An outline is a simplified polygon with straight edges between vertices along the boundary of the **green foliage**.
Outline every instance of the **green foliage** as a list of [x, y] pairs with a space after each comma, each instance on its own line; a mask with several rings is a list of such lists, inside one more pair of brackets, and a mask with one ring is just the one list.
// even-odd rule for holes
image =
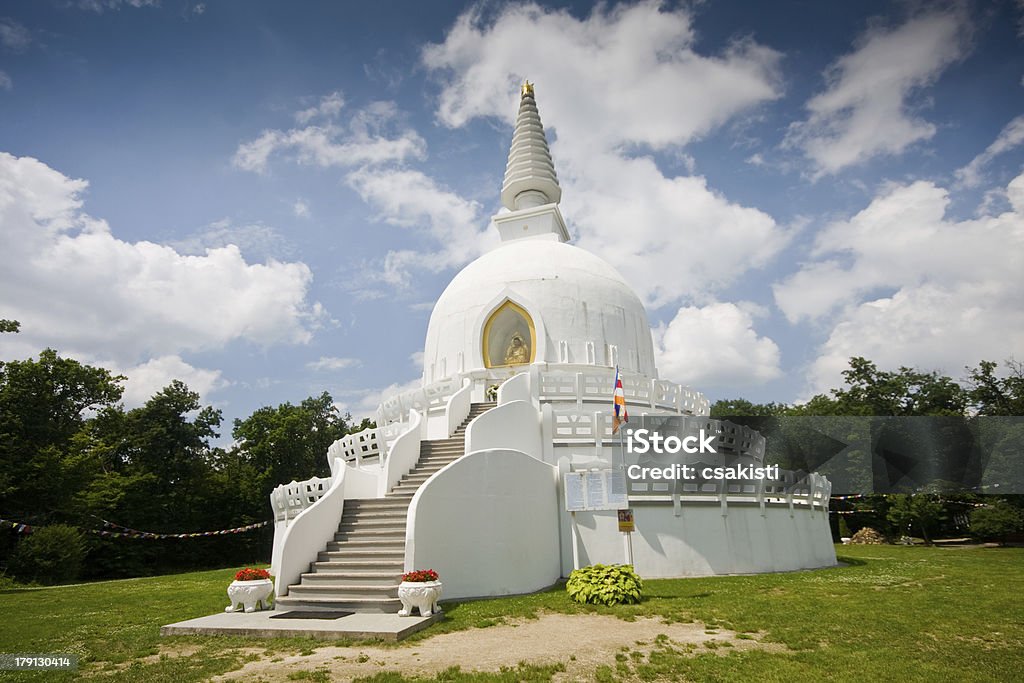
[[39, 528], [19, 542], [10, 558], [9, 569], [13, 575], [22, 581], [49, 584], [71, 581], [77, 578], [81, 571], [85, 555], [83, 540], [79, 531], [72, 527], [64, 525], [51, 525]]
[[889, 497], [890, 506], [888, 512], [888, 519], [896, 528], [898, 534], [907, 534], [916, 525], [926, 543], [931, 543], [930, 532], [943, 517], [945, 512], [944, 505], [931, 495], [916, 495], [896, 494]]
[[968, 368], [969, 374], [968, 382], [970, 386], [968, 393], [970, 403], [978, 415], [995, 416], [1024, 416], [1024, 363], [1012, 360], [1006, 361], [1007, 373], [1003, 378], [996, 375], [997, 364], [990, 361], [982, 361], [976, 369]]
[[831, 390], [832, 398], [821, 395], [814, 397], [799, 414], [818, 415], [903, 416], [939, 416], [964, 415], [969, 398], [965, 390], [953, 380], [936, 372], [923, 372], [902, 366], [897, 371], [882, 371], [872, 362], [861, 357], [852, 357], [849, 362], [849, 368], [842, 373], [848, 387]]
[[588, 567], [574, 570], [570, 575], [566, 584], [566, 591], [571, 599], [581, 604], [597, 604], [609, 606], [613, 605], [638, 603], [641, 599], [643, 585], [642, 580], [636, 573], [631, 565], [608, 565], [596, 564]]
[[985, 540], [998, 540], [1002, 542], [1005, 537], [1020, 530], [1024, 529], [1024, 515], [1021, 511], [1004, 500], [998, 499], [983, 507], [977, 507], [970, 514], [970, 527], [972, 535]]
[[[265, 517], [270, 515], [269, 495], [276, 486], [292, 480], [301, 480], [316, 476], [326, 476], [329, 470], [326, 454], [328, 446], [351, 431], [351, 415], [340, 415], [330, 395], [325, 391], [318, 397], [307, 398], [298, 405], [283, 403], [276, 407], [262, 407], [244, 420], [235, 420], [233, 434], [237, 444], [232, 450], [224, 455], [225, 466], [246, 496], [246, 504], [249, 509], [261, 510]], [[366, 420], [359, 428], [370, 426]]]
[[124, 378], [112, 375], [106, 370], [85, 365], [71, 359], [62, 358], [51, 348], [39, 353], [39, 360], [0, 362], [0, 515], [34, 523], [48, 520], [40, 515], [45, 511], [63, 509], [72, 494], [90, 476], [88, 460], [82, 458], [75, 439], [86, 423], [88, 411], [115, 404], [121, 398], [122, 390], [119, 384]]
[[786, 405], [773, 402], [765, 404], [756, 404], [742, 398], [737, 399], [724, 399], [716, 401], [710, 408], [710, 416], [715, 418], [726, 419], [730, 417], [768, 417], [785, 415], [790, 408]]
[[20, 328], [20, 323], [17, 321], [4, 319], [0, 319], [0, 333], [15, 333], [19, 332]]

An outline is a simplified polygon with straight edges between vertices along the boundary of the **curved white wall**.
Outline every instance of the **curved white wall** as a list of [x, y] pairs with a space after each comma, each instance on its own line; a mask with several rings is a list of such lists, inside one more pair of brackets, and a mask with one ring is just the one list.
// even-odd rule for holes
[[492, 449], [468, 454], [438, 472], [417, 491], [410, 505], [406, 539], [405, 571], [432, 568], [439, 572], [444, 588], [444, 599], [518, 594], [539, 590], [553, 584], [560, 577], [557, 480], [555, 468], [519, 451], [507, 449]]
[[467, 427], [465, 441], [465, 450], [470, 453], [481, 450], [505, 448], [521, 451], [542, 461], [543, 449], [541, 437], [540, 413], [529, 401], [514, 401], [496, 407], [477, 417]]
[[[639, 504], [633, 501], [636, 529], [632, 536], [634, 563], [642, 578], [657, 578], [772, 572], [834, 566], [836, 558], [826, 511], [819, 507], [813, 511], [805, 506], [796, 506], [791, 517], [788, 506], [768, 506], [763, 517], [758, 505], [735, 504], [728, 506], [728, 515], [723, 515], [719, 503], [683, 503], [680, 516], [676, 517], [670, 504]], [[590, 513], [578, 512], [576, 518], [580, 541], [580, 566], [596, 563], [621, 563], [626, 562], [622, 535], [617, 529], [617, 517], [615, 511]]]

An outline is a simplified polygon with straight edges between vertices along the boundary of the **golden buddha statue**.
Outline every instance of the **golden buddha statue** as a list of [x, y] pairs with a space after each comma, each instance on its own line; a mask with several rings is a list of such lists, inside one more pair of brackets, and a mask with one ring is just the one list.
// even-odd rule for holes
[[529, 347], [519, 333], [515, 333], [512, 337], [507, 348], [504, 359], [504, 365], [515, 365], [528, 363], [530, 359], [530, 352]]

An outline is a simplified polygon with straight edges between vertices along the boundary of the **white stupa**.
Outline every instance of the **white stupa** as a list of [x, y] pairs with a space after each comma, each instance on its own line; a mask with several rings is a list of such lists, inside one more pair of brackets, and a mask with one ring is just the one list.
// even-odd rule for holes
[[[440, 573], [447, 598], [517, 594], [548, 587], [580, 565], [632, 562], [644, 578], [795, 570], [836, 564], [828, 521], [829, 482], [817, 474], [782, 472], [773, 479], [735, 482], [706, 478], [672, 481], [625, 477], [626, 465], [666, 465], [668, 460], [627, 455], [612, 432], [613, 379], [619, 367], [632, 424], [642, 417], [668, 435], [713, 434], [716, 453], [699, 458], [706, 465], [761, 465], [765, 439], [748, 429], [706, 417], [709, 403], [699, 391], [657, 378], [650, 326], [642, 302], [618, 272], [600, 258], [573, 245], [559, 208], [561, 193], [531, 84], [522, 86], [519, 114], [500, 196], [506, 212], [495, 217], [502, 243], [458, 272], [437, 301], [425, 334], [423, 387], [385, 400], [378, 412], [377, 427], [345, 437], [329, 449], [332, 477], [279, 486], [272, 498], [277, 523], [272, 564], [280, 608], [398, 611], [397, 586], [402, 572], [431, 567]], [[628, 539], [618, 531], [617, 507], [633, 510], [636, 530]]]

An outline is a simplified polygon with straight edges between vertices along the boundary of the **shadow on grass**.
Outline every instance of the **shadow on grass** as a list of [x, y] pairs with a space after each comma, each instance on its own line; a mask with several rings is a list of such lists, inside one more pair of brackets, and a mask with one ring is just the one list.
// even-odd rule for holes
[[860, 558], [856, 558], [842, 555], [837, 555], [837, 561], [846, 565], [847, 566], [864, 566], [869, 564], [869, 561]]

